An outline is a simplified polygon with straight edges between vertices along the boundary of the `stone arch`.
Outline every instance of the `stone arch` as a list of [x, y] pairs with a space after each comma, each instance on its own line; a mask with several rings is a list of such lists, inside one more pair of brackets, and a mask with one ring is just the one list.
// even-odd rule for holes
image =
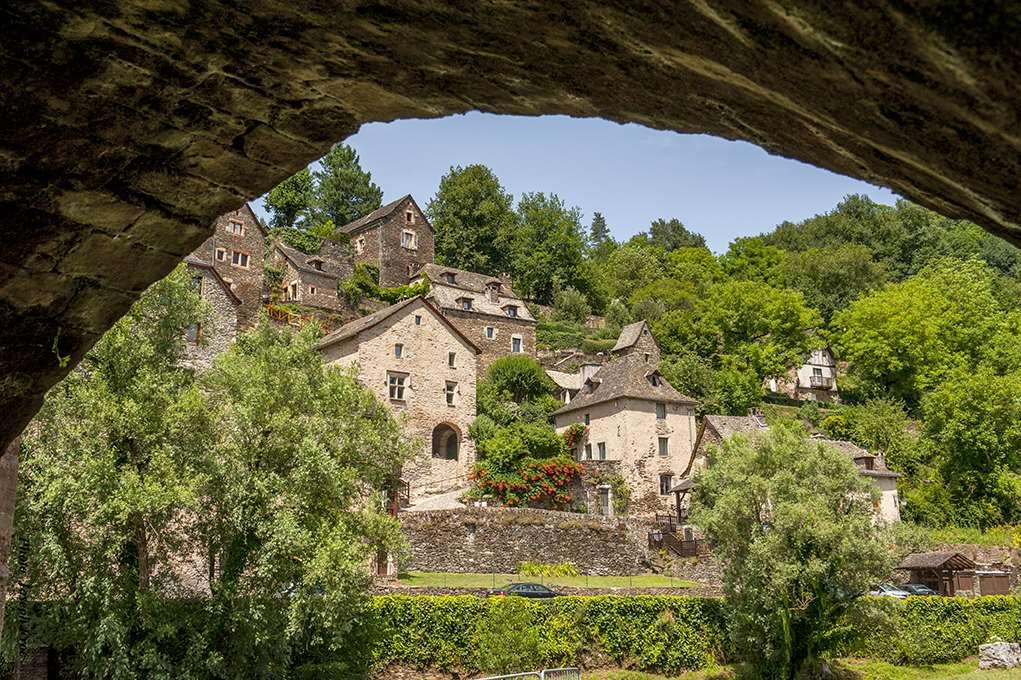
[[434, 427], [431, 438], [432, 441], [431, 452], [432, 457], [447, 460], [458, 460], [460, 455], [460, 447], [462, 436], [460, 430], [457, 426], [447, 422], [441, 422]]
[[633, 5], [580, 0], [552, 3], [433, 4], [427, 11], [413, 3], [324, 3], [209, 0], [183, 14], [124, 0], [101, 3], [13, 3], [0, 29], [0, 88], [18, 95], [4, 100], [0, 147], [0, 403], [0, 446], [20, 431], [38, 408], [46, 390], [66, 374], [147, 285], [163, 276], [207, 237], [214, 218], [275, 185], [368, 122], [443, 116], [472, 110], [521, 115], [565, 114], [745, 140], [779, 154], [879, 184], [949, 216], [966, 217], [1017, 243], [1021, 241], [1021, 133], [1016, 83], [1021, 57], [1015, 41], [1021, 9], [1006, 3], [978, 12], [956, 0], [913, 5], [880, 1], [864, 11], [854, 3], [754, 3], [719, 0]]

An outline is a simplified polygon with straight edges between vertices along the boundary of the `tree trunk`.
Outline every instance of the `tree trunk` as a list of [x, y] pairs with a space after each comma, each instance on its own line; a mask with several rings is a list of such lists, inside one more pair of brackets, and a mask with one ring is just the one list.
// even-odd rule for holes
[[9, 577], [8, 561], [11, 549], [11, 543], [15, 505], [20, 442], [20, 437], [14, 440], [0, 457], [0, 633], [3, 629], [5, 604]]
[[150, 565], [149, 560], [147, 534], [143, 520], [139, 519], [136, 524], [135, 539], [135, 543], [137, 559], [138, 577], [138, 586], [140, 592], [145, 592], [149, 589], [150, 579]]

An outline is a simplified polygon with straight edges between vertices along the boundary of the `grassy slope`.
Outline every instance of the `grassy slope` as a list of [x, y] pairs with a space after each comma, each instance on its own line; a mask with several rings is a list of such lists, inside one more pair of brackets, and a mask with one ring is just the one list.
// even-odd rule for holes
[[588, 588], [684, 588], [698, 585], [690, 581], [654, 574], [647, 574], [630, 577], [626, 576], [580, 576], [532, 577], [513, 574], [469, 574], [434, 572], [411, 572], [400, 576], [399, 581], [403, 584], [414, 587], [498, 588], [513, 582], [537, 582], [552, 586]]

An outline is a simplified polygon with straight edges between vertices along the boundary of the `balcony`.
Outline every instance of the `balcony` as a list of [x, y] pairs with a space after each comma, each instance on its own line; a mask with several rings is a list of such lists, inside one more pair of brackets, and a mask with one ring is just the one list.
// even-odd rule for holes
[[809, 377], [809, 386], [814, 389], [832, 389], [834, 385], [834, 380], [832, 377], [822, 376], [813, 376], [815, 375]]

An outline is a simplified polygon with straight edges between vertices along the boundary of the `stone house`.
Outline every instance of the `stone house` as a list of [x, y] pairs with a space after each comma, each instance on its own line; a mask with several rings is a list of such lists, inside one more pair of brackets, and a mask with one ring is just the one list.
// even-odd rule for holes
[[659, 365], [661, 354], [660, 349], [652, 334], [648, 324], [644, 319], [627, 325], [623, 327], [616, 343], [610, 351], [610, 357], [617, 357], [635, 354], [642, 356], [645, 362], [655, 366]]
[[328, 363], [356, 367], [358, 379], [370, 389], [402, 419], [408, 435], [420, 444], [418, 455], [401, 470], [401, 479], [408, 484], [410, 500], [464, 487], [475, 460], [475, 449], [468, 430], [476, 414], [477, 346], [451, 323], [430, 301], [417, 296], [346, 324], [323, 338], [318, 345]]
[[238, 209], [224, 214], [215, 220], [213, 233], [190, 257], [210, 265], [241, 301], [238, 311], [238, 326], [242, 331], [257, 324], [262, 305], [264, 290], [264, 268], [267, 231], [248, 203]]
[[327, 245], [333, 242], [325, 242], [317, 254], [307, 254], [283, 243], [275, 243], [270, 259], [272, 265], [283, 271], [281, 282], [283, 300], [297, 302], [303, 305], [334, 311], [341, 309], [343, 303], [339, 296], [338, 283], [352, 274], [353, 266], [349, 258], [345, 258], [343, 253]]
[[[760, 415], [736, 416], [706, 415], [696, 441], [690, 465], [682, 475], [682, 481], [672, 491], [675, 495], [675, 509], [678, 521], [683, 524], [687, 521], [688, 500], [686, 496], [694, 473], [708, 464], [708, 454], [709, 450], [731, 436], [740, 435], [754, 437], [769, 430], [769, 426]], [[886, 465], [884, 459], [849, 441], [831, 439], [815, 435], [813, 440], [842, 452], [852, 458], [861, 475], [872, 479], [880, 492], [880, 498], [875, 507], [876, 517], [888, 522], [900, 522], [900, 502], [896, 482], [900, 474], [890, 470]]]
[[821, 348], [812, 351], [806, 356], [803, 364], [789, 369], [786, 374], [767, 378], [764, 386], [768, 391], [801, 401], [816, 401], [828, 403], [839, 403], [839, 394], [837, 384], [837, 365], [833, 353], [828, 348]]
[[454, 325], [481, 349], [479, 371], [481, 376], [495, 359], [511, 354], [535, 355], [536, 320], [512, 287], [508, 276], [496, 277], [429, 263], [421, 268], [415, 280], [427, 280], [430, 284], [429, 298]]
[[379, 268], [379, 285], [385, 287], [403, 285], [409, 282], [424, 264], [434, 262], [434, 230], [423, 212], [410, 194], [389, 203], [361, 218], [340, 227], [338, 231], [350, 237], [354, 255], [354, 264], [369, 264]]
[[238, 329], [239, 313], [242, 302], [212, 264], [189, 254], [185, 259], [192, 286], [210, 306], [210, 317], [206, 323], [196, 325], [186, 330], [183, 364], [195, 369], [204, 369], [210, 367], [215, 356], [226, 350], [236, 337]]
[[585, 491], [587, 507], [601, 514], [612, 514], [614, 504], [614, 482], [623, 483], [629, 492], [628, 514], [639, 515], [669, 512], [673, 499], [669, 492], [689, 465], [696, 433], [695, 401], [677, 392], [660, 374], [653, 359], [659, 352], [639, 350], [624, 352], [607, 362], [587, 380], [573, 399], [553, 414], [555, 429], [562, 434], [572, 425], [580, 423], [588, 428], [575, 454], [585, 469], [582, 477], [591, 481]]
[[573, 373], [549, 369], [545, 369], [546, 373], [558, 387], [558, 399], [567, 405], [581, 390], [587, 380], [595, 375], [602, 366], [602, 362], [587, 361], [580, 366], [578, 371]]

